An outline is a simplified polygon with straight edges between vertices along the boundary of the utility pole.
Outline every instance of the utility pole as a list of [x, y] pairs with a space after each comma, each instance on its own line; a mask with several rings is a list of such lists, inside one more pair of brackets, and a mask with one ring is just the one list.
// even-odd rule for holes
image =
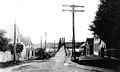
[[54, 51], [56, 47], [55, 41], [54, 39]]
[[72, 42], [72, 56], [75, 60], [76, 59], [75, 54], [75, 20], [74, 22], [75, 18], [75, 12], [84, 12], [84, 10], [75, 10], [76, 7], [79, 7], [84, 8], [84, 6], [74, 5], [75, 4], [71, 5], [62, 5], [65, 7], [71, 7], [73, 9], [71, 10], [61, 10], [64, 11], [68, 11], [72, 12], [72, 29], [73, 33]]
[[41, 37], [41, 49], [42, 47], [42, 35]]
[[45, 51], [46, 49], [47, 45], [46, 47], [47, 43], [47, 32], [45, 32]]
[[16, 64], [16, 21], [15, 19], [14, 30], [14, 61]]

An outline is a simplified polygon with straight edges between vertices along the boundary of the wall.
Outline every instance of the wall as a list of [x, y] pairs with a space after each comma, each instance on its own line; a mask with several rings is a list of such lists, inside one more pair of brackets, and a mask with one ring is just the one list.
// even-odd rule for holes
[[0, 62], [7, 62], [12, 60], [12, 56], [11, 52], [7, 51], [3, 52], [0, 51]]

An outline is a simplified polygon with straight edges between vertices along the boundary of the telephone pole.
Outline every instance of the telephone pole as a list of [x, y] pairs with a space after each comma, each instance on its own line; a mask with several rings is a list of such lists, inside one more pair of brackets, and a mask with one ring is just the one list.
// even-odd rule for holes
[[45, 49], [46, 51], [47, 43], [47, 32], [45, 32]]
[[84, 8], [84, 6], [74, 5], [75, 4], [71, 5], [63, 5], [61, 6], [67, 7], [71, 7], [73, 9], [71, 10], [61, 10], [64, 11], [68, 11], [72, 12], [72, 29], [73, 33], [72, 42], [72, 56], [75, 60], [76, 59], [75, 54], [75, 20], [74, 22], [75, 18], [75, 12], [84, 12], [84, 10], [75, 10], [75, 8], [79, 7]]
[[54, 42], [54, 51], [56, 47], [55, 39]]
[[41, 49], [42, 47], [42, 35], [41, 37]]
[[16, 21], [15, 19], [14, 30], [14, 61], [16, 64]]

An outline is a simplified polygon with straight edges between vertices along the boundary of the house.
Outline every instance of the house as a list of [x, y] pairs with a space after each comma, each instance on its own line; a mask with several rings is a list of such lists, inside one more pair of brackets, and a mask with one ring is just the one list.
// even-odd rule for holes
[[93, 44], [94, 40], [93, 38], [87, 38], [86, 41], [86, 55], [90, 55], [94, 54], [94, 50], [93, 46], [94, 42]]
[[94, 36], [94, 54], [99, 55], [99, 53], [101, 49], [102, 48], [106, 49], [106, 45], [104, 41], [99, 38], [99, 36], [95, 35]]
[[25, 44], [24, 45], [23, 51], [21, 53], [21, 59], [31, 59], [35, 58], [35, 49], [31, 41], [30, 37], [27, 37], [21, 36], [21, 43]]
[[58, 49], [58, 43], [50, 43], [50, 42], [46, 44], [46, 52], [51, 52], [59, 50]]

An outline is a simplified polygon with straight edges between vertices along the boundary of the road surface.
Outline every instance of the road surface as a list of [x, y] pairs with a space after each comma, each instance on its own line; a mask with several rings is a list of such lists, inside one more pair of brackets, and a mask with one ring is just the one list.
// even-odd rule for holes
[[3, 71], [4, 72], [114, 72], [111, 70], [100, 68], [94, 67], [81, 65], [74, 63], [69, 60], [70, 59], [66, 57], [65, 54], [64, 47], [62, 47], [59, 51], [59, 52], [55, 55], [56, 56], [48, 60], [42, 60], [44, 61], [38, 60], [37, 60], [31, 63], [15, 67], [10, 68]]

